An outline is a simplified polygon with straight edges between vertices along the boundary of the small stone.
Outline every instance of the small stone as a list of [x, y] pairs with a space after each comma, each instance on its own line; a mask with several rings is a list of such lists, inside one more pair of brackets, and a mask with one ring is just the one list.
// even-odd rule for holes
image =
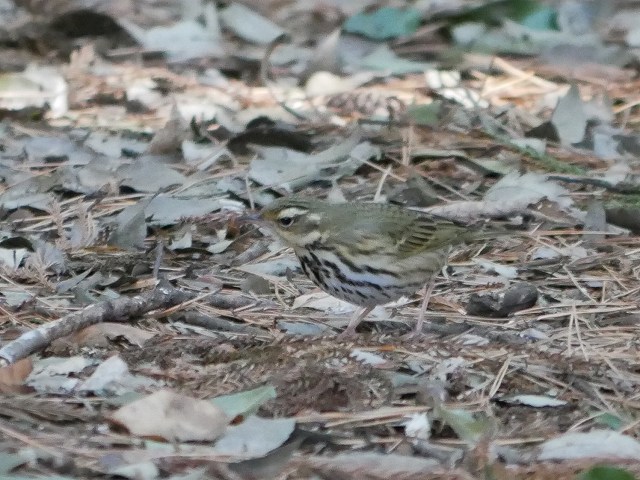
[[515, 312], [529, 308], [536, 304], [538, 297], [538, 291], [534, 285], [527, 283], [519, 283], [499, 292], [493, 292], [485, 295], [473, 294], [470, 298], [467, 308], [467, 313], [471, 315], [499, 318], [504, 318]]

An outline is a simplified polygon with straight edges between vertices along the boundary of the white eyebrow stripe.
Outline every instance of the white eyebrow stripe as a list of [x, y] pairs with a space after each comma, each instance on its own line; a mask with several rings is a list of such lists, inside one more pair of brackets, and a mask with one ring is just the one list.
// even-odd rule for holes
[[279, 213], [277, 218], [279, 219], [289, 217], [295, 217], [303, 215], [309, 212], [308, 211], [307, 209], [292, 207], [290, 207], [283, 210]]

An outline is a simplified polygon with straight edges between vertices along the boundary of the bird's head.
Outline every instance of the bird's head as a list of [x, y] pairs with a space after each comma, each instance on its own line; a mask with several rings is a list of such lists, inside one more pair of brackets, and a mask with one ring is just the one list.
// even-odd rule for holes
[[322, 227], [325, 223], [324, 219], [327, 213], [322, 207], [325, 203], [318, 200], [309, 199], [292, 196], [278, 199], [265, 207], [258, 215], [258, 220], [265, 223], [290, 246], [296, 248], [303, 248], [321, 238], [323, 234]]

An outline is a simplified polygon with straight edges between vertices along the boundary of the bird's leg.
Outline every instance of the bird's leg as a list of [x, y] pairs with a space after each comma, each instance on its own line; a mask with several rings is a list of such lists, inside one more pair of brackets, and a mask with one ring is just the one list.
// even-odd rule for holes
[[366, 307], [361, 311], [356, 310], [349, 323], [345, 330], [340, 334], [339, 333], [338, 338], [347, 338], [353, 336], [356, 332], [356, 328], [363, 319], [372, 311], [374, 307], [370, 306], [371, 307]]
[[433, 275], [430, 279], [426, 287], [425, 292], [421, 306], [415, 329], [415, 334], [420, 335], [422, 331], [426, 310], [435, 285], [436, 275]]

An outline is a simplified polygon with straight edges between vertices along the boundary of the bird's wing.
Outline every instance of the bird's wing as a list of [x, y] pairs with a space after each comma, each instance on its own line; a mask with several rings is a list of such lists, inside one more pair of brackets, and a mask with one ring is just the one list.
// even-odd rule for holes
[[398, 252], [402, 256], [411, 256], [422, 252], [439, 250], [446, 247], [464, 242], [467, 235], [465, 229], [448, 221], [425, 215], [416, 215], [406, 226], [403, 230], [398, 231], [394, 234]]
[[363, 208], [357, 215], [353, 215], [348, 221], [337, 222], [332, 229], [332, 240], [349, 245], [358, 249], [360, 253], [374, 252], [381, 253], [386, 250], [402, 257], [408, 257], [428, 250], [437, 250], [450, 245], [465, 242], [466, 229], [445, 220], [416, 212], [400, 209], [392, 209], [381, 207], [376, 204], [372, 204], [367, 209]]
[[327, 233], [327, 241], [336, 244], [340, 244], [346, 247], [356, 249], [358, 254], [382, 253], [382, 250], [390, 248], [395, 241], [390, 232], [402, 231], [410, 221], [400, 209], [398, 215], [388, 215], [388, 211], [379, 204], [372, 203], [368, 204], [351, 205], [351, 209], [343, 215], [344, 211], [334, 211], [331, 215], [326, 217], [328, 222], [324, 229]]

